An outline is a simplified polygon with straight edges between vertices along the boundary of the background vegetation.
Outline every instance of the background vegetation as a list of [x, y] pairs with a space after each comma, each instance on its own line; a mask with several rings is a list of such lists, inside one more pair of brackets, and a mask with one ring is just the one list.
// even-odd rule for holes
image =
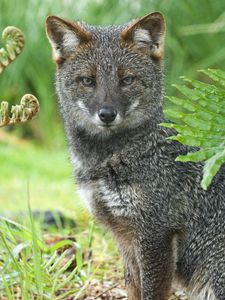
[[[92, 0], [63, 0], [59, 1], [49, 0], [42, 1], [38, 0], [0, 0], [0, 32], [7, 26], [13, 25], [19, 28], [24, 32], [26, 39], [26, 47], [18, 59], [10, 65], [0, 78], [0, 99], [14, 103], [25, 93], [34, 94], [40, 102], [41, 111], [37, 119], [26, 124], [8, 127], [0, 130], [0, 214], [12, 217], [14, 212], [27, 210], [27, 203], [29, 198], [32, 209], [44, 210], [49, 209], [56, 209], [62, 211], [76, 220], [79, 225], [73, 234], [77, 236], [79, 245], [83, 243], [89, 247], [90, 235], [90, 219], [88, 214], [79, 199], [74, 185], [71, 168], [69, 162], [61, 120], [59, 116], [54, 89], [54, 64], [51, 59], [51, 49], [45, 33], [45, 20], [47, 15], [56, 15], [70, 19], [81, 20], [93, 24], [118, 24], [148, 13], [152, 11], [160, 11], [165, 15], [167, 26], [165, 69], [166, 93], [170, 95], [178, 93], [171, 85], [179, 81], [179, 76], [183, 75], [189, 78], [208, 81], [206, 75], [196, 72], [200, 69], [215, 68], [225, 69], [225, 2], [220, 0]], [[108, 233], [103, 239], [97, 227], [92, 235], [91, 244], [93, 251], [98, 251], [105, 261], [106, 254], [116, 255], [114, 248], [105, 241], [109, 239]], [[17, 234], [4, 230], [3, 240], [8, 240], [8, 235]], [[31, 245], [34, 240], [23, 238], [22, 242]], [[7, 222], [1, 225], [3, 229], [8, 226]], [[5, 251], [4, 244], [0, 251]], [[24, 257], [29, 256], [30, 249]], [[8, 247], [13, 250], [14, 244]], [[0, 48], [4, 45], [0, 40]], [[38, 269], [37, 272], [46, 272]], [[29, 197], [27, 192], [29, 186]]]

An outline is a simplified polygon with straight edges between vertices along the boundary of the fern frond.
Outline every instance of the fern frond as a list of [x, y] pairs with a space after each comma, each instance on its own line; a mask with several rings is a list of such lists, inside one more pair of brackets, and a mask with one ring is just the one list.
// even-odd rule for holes
[[2, 39], [5, 43], [5, 47], [1, 48], [0, 51], [0, 75], [4, 70], [10, 63], [16, 59], [16, 58], [21, 52], [25, 44], [25, 40], [23, 32], [19, 29], [13, 26], [9, 26], [4, 29], [4, 30], [2, 34]]
[[25, 122], [32, 119], [36, 116], [39, 111], [39, 103], [36, 97], [30, 94], [27, 94], [23, 96], [21, 100], [20, 105], [13, 105], [11, 109], [11, 111], [9, 111], [9, 107], [8, 102], [1, 102], [0, 109], [0, 127], [1, 127], [18, 123]]
[[160, 125], [170, 128], [174, 128], [178, 134], [168, 138], [170, 139], [178, 141], [183, 144], [190, 146], [199, 147], [199, 151], [193, 152], [177, 157], [177, 161], [187, 162], [185, 161], [199, 162], [204, 161], [203, 176], [201, 183], [202, 188], [207, 189], [211, 182], [223, 163], [225, 163], [225, 72], [221, 70], [215, 70], [209, 69], [200, 71], [214, 81], [214, 84], [208, 84], [197, 80], [193, 80], [183, 77], [181, 78], [189, 85], [174, 85], [185, 97], [168, 97], [168, 100], [173, 103], [173, 107], [165, 110], [164, 111], [168, 118], [175, 123], [163, 123]]

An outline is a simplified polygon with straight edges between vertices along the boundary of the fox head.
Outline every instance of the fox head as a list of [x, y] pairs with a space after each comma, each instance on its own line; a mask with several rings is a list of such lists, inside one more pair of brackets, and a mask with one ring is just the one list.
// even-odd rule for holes
[[49, 16], [46, 21], [46, 29], [48, 37], [53, 49], [53, 58], [57, 65], [56, 85], [61, 111], [67, 128], [79, 127], [91, 134], [99, 134], [105, 137], [120, 130], [137, 127], [143, 123], [152, 119], [161, 105], [163, 90], [163, 79], [162, 64], [165, 28], [164, 18], [158, 11], [124, 25], [103, 27], [68, 21], [54, 16]]

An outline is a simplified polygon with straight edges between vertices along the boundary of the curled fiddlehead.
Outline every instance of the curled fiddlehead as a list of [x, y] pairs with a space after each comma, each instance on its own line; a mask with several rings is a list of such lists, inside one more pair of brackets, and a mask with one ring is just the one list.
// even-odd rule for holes
[[[8, 102], [4, 101], [0, 103], [0, 127], [4, 126], [18, 123], [25, 122], [33, 118], [39, 111], [39, 103], [36, 97], [30, 94], [27, 94], [23, 96], [19, 105], [13, 105], [10, 110]], [[5, 28], [2, 34], [2, 39], [5, 43], [5, 47], [0, 49], [0, 75], [4, 71], [7, 66], [13, 61], [14, 61], [21, 52], [25, 44], [25, 38], [23, 32], [19, 29], [13, 26], [10, 26]]]
[[16, 59], [16, 58], [21, 52], [25, 44], [25, 40], [23, 32], [19, 29], [13, 26], [10, 26], [5, 28], [2, 34], [2, 39], [5, 43], [5, 47], [1, 48], [0, 51], [0, 75], [4, 70], [10, 63]]
[[7, 125], [11, 125], [16, 123], [25, 122], [32, 119], [39, 111], [39, 103], [36, 97], [30, 94], [27, 94], [23, 96], [19, 105], [13, 105], [10, 111], [9, 107], [8, 102], [3, 101], [2, 103], [1, 101], [0, 114], [0, 127], [6, 126]]

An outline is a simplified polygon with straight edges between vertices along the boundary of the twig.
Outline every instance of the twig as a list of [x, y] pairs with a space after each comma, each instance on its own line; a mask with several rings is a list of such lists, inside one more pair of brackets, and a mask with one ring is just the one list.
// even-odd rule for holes
[[102, 292], [95, 297], [94, 300], [98, 299], [100, 297], [109, 291], [117, 287], [117, 285], [118, 287], [120, 283], [118, 283], [116, 284]]

